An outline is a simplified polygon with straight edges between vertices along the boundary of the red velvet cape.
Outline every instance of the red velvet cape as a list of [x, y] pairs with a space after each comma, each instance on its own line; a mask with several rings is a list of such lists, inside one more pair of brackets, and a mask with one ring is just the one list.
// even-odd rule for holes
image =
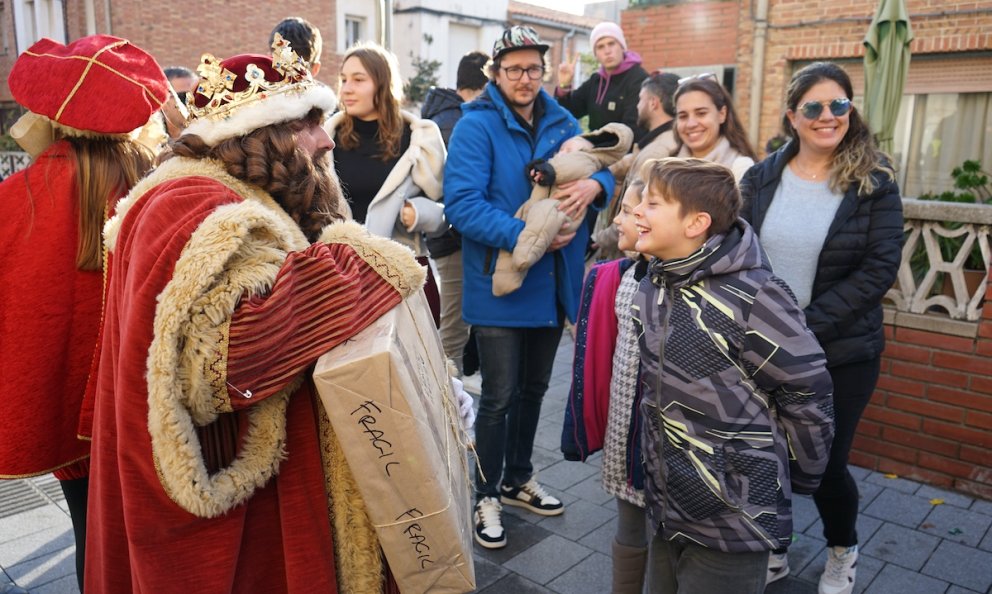
[[79, 219], [75, 160], [69, 143], [60, 140], [43, 152], [31, 166], [0, 183], [0, 366], [0, 405], [3, 421], [0, 425], [0, 478], [17, 478], [53, 472], [88, 458], [89, 443], [77, 438], [81, 402], [96, 345], [100, 320], [102, 281], [102, 271], [80, 271], [76, 264]]
[[[336, 592], [337, 586], [316, 414], [317, 399], [308, 378], [289, 399], [284, 459], [275, 478], [253, 492], [246, 502], [213, 519], [196, 516], [179, 506], [164, 489], [152, 450], [149, 423], [148, 360], [158, 299], [171, 280], [175, 266], [195, 229], [217, 208], [243, 199], [225, 186], [204, 177], [188, 177], [159, 184], [134, 203], [123, 218], [113, 253], [95, 403], [92, 470], [90, 486], [85, 587], [89, 592], [116, 593]], [[227, 366], [230, 399], [237, 426], [244, 431], [246, 410], [289, 381], [287, 369], [304, 369], [324, 351], [356, 332], [399, 302], [401, 297], [346, 246], [317, 245], [289, 256], [269, 294], [242, 300], [231, 324], [231, 351]], [[329, 326], [328, 336], [307, 336], [308, 351], [296, 340], [303, 332], [272, 333], [272, 319], [281, 327], [303, 319], [307, 328]], [[344, 315], [338, 302], [326, 310], [327, 293], [342, 293], [361, 315]], [[234, 386], [270, 386], [246, 399]], [[266, 336], [254, 349], [244, 347], [244, 341], [253, 335]], [[266, 311], [266, 301], [278, 300], [272, 311]], [[242, 342], [237, 349], [244, 361], [235, 360], [235, 342]], [[313, 292], [314, 282], [321, 282], [326, 290]], [[260, 357], [267, 357], [268, 365], [257, 366]]]

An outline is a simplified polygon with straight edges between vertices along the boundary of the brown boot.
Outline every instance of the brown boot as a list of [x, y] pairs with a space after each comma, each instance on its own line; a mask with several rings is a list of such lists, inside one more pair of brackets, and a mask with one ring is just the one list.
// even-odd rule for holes
[[613, 579], [612, 590], [613, 594], [641, 594], [643, 589], [647, 552], [646, 547], [634, 547], [620, 544], [614, 541], [612, 545], [613, 571]]

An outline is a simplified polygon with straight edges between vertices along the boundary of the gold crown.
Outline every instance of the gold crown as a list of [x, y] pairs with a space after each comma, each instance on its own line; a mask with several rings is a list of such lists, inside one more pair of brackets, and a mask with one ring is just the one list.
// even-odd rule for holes
[[[215, 119], [225, 117], [233, 110], [243, 105], [268, 96], [289, 91], [300, 91], [314, 85], [310, 64], [295, 53], [288, 42], [277, 32], [272, 43], [271, 68], [283, 78], [277, 81], [268, 81], [262, 67], [250, 61], [249, 56], [231, 58], [227, 62], [233, 66], [242, 57], [246, 63], [243, 77], [248, 86], [242, 91], [232, 91], [239, 76], [224, 66], [223, 62], [211, 54], [203, 54], [197, 70], [200, 80], [195, 92], [187, 98], [187, 106], [194, 117]], [[196, 107], [195, 93], [210, 98], [204, 107]]]

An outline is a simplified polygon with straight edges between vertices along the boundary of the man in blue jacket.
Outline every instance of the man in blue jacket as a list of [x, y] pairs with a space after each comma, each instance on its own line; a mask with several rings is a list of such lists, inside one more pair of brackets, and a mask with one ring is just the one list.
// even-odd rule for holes
[[[501, 503], [520, 507], [547, 517], [562, 514], [564, 505], [536, 482], [531, 457], [541, 407], [566, 317], [574, 321], [581, 288], [584, 254], [589, 238], [585, 225], [576, 233], [560, 233], [546, 255], [531, 268], [520, 289], [502, 297], [492, 295], [492, 277], [499, 249], [512, 251], [525, 222], [512, 216], [531, 193], [531, 183], [525, 172], [528, 162], [553, 156], [565, 140], [582, 133], [577, 120], [550, 97], [540, 86], [546, 70], [544, 55], [548, 48], [531, 28], [515, 26], [505, 30], [494, 46], [487, 87], [479, 98], [462, 106], [464, 114], [451, 136], [444, 185], [447, 218], [463, 235], [464, 293], [463, 318], [476, 329], [483, 386], [476, 425], [476, 445], [480, 467], [476, 474], [476, 541], [485, 548], [503, 548], [507, 541], [501, 521]], [[613, 192], [613, 177], [604, 169], [591, 177], [562, 185], [553, 197], [559, 199], [559, 208], [571, 215], [583, 215], [588, 208], [602, 209]]]

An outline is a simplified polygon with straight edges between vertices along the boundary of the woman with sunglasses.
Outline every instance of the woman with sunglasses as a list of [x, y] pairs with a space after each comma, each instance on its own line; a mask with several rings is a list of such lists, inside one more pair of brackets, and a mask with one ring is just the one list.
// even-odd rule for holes
[[434, 122], [400, 109], [403, 98], [402, 82], [396, 56], [376, 43], [359, 43], [346, 51], [339, 74], [340, 110], [331, 117], [324, 126], [336, 145], [333, 151], [335, 169], [353, 218], [364, 225], [374, 234], [393, 239], [413, 249], [420, 263], [427, 267], [428, 279], [425, 288], [436, 326], [440, 319], [440, 299], [435, 278], [429, 265], [425, 234], [440, 230], [444, 224], [443, 207], [437, 202], [441, 198], [446, 149], [439, 129]]
[[755, 163], [756, 155], [736, 114], [731, 97], [713, 75], [707, 73], [680, 80], [674, 98], [676, 113], [675, 135], [676, 147], [671, 155], [683, 158], [692, 157], [723, 164], [732, 170], [737, 181]]
[[[901, 256], [903, 229], [901, 195], [888, 160], [877, 148], [866, 123], [852, 104], [852, 84], [846, 72], [833, 63], [819, 62], [799, 70], [789, 83], [783, 124], [790, 140], [779, 150], [748, 171], [740, 183], [745, 205], [741, 215], [754, 226], [776, 274], [788, 283], [804, 311], [809, 329], [813, 331], [825, 352], [834, 385], [835, 435], [826, 472], [813, 498], [822, 520], [828, 556], [819, 584], [819, 594], [847, 594], [853, 590], [858, 549], [856, 526], [859, 496], [857, 486], [846, 466], [856, 427], [877, 383], [884, 341], [881, 300], [895, 279]], [[789, 574], [785, 551], [775, 551], [769, 563], [769, 582]]]

